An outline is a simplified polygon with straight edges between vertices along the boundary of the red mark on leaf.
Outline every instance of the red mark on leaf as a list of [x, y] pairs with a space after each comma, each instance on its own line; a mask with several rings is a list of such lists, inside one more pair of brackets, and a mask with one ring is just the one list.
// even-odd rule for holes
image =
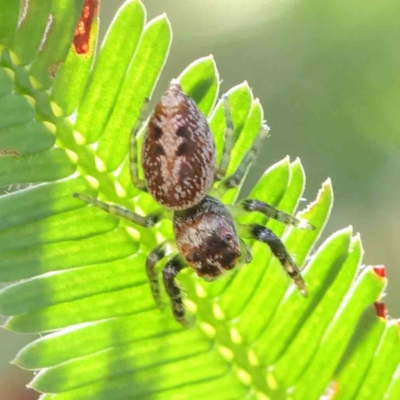
[[386, 278], [386, 271], [384, 265], [378, 265], [373, 267], [374, 272], [379, 276], [383, 278]]
[[384, 302], [382, 302], [378, 301], [374, 303], [377, 314], [380, 317], [386, 319], [387, 315], [387, 311]]
[[77, 53], [80, 54], [86, 54], [89, 50], [90, 32], [93, 19], [97, 12], [98, 8], [99, 0], [85, 0], [81, 16], [77, 24], [75, 31], [75, 35], [73, 43]]

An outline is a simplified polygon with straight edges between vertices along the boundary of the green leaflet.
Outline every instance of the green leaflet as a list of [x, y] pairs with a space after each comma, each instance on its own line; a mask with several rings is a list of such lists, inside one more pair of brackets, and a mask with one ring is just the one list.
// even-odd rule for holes
[[93, 15], [89, 35], [89, 48], [87, 53], [83, 54], [78, 54], [74, 45], [70, 43], [68, 54], [63, 62], [59, 67], [51, 88], [50, 101], [51, 107], [55, 115], [60, 116], [69, 116], [74, 112], [78, 105], [87, 86], [87, 82], [94, 59], [98, 36], [99, 20], [98, 11], [97, 15]]
[[[317, 399], [323, 388], [327, 386], [336, 366], [337, 365], [362, 313], [367, 306], [379, 298], [385, 286], [385, 280], [376, 274], [370, 266], [360, 275], [341, 305], [323, 338], [321, 344], [312, 361], [308, 366], [295, 387], [293, 398], [298, 399]], [[314, 379], [317, 373], [319, 377], [318, 382]], [[328, 358], [329, 363], [325, 362]]]
[[[279, 345], [274, 348], [269, 357], [273, 358], [275, 354], [284, 353], [273, 369], [274, 373], [278, 380], [288, 386], [294, 384], [302, 370], [309, 362], [318, 347], [322, 337], [334, 316], [336, 311], [342, 302], [354, 279], [358, 268], [360, 264], [362, 255], [361, 243], [359, 237], [355, 237], [350, 244], [350, 252], [341, 267], [337, 277], [326, 293], [324, 297], [311, 312], [310, 316], [304, 323], [300, 322], [300, 327], [294, 340], [288, 335], [282, 335], [277, 327], [270, 326], [270, 331], [276, 332], [276, 336], [280, 336]], [[305, 315], [296, 308], [294, 303], [288, 304], [287, 310], [284, 310], [284, 304], [278, 312], [277, 319], [281, 310], [287, 312], [287, 318], [299, 319], [299, 315]], [[291, 368], [292, 365], [297, 365], [296, 369]]]
[[[79, 358], [49, 369], [36, 376], [32, 383], [32, 387], [42, 392], [63, 391], [67, 391], [96, 382], [100, 382], [126, 373], [152, 366], [155, 358], [161, 364], [168, 363], [180, 359], [188, 358], [194, 355], [206, 353], [211, 350], [213, 345], [211, 340], [204, 340], [203, 334], [198, 330], [191, 330], [185, 336], [185, 346], [181, 351], [177, 352], [176, 348], [180, 346], [182, 338], [179, 333], [172, 334], [165, 337], [151, 338], [142, 341], [139, 348], [135, 343], [106, 350], [102, 352], [95, 353], [87, 357]], [[64, 376], [70, 376], [69, 380], [64, 382], [63, 388], [57, 383], [62, 381]], [[56, 383], [53, 388], [53, 383]]]
[[64, 240], [75, 240], [110, 231], [118, 226], [118, 220], [110, 215], [92, 207], [84, 207], [59, 214], [55, 214], [43, 220], [41, 219], [30, 223], [26, 225], [20, 225], [4, 231], [0, 231], [0, 251], [7, 251], [28, 248], [36, 245], [57, 242]]
[[218, 71], [212, 55], [199, 59], [191, 64], [182, 72], [178, 78], [185, 93], [195, 100], [199, 108], [205, 116], [208, 116], [214, 106], [218, 96], [220, 83]]
[[12, 126], [1, 130], [0, 137], [0, 149], [14, 149], [19, 155], [38, 153], [52, 148], [55, 142], [55, 127], [52, 123], [32, 120], [27, 122]]
[[52, 274], [43, 275], [25, 280], [22, 284], [11, 285], [1, 290], [0, 295], [4, 299], [1, 305], [1, 313], [5, 315], [12, 315], [21, 314], [70, 301], [92, 296], [99, 293], [112, 291], [145, 284], [147, 279], [142, 267], [146, 259], [142, 253], [137, 255], [101, 264], [94, 264], [79, 268], [70, 269], [66, 271], [58, 271]]
[[[293, 289], [288, 296], [283, 299], [268, 325], [268, 329], [259, 338], [259, 343], [254, 348], [259, 357], [267, 360], [268, 364], [272, 364], [285, 348], [291, 338], [299, 328], [299, 326], [309, 314], [325, 293], [327, 288], [332, 284], [347, 256], [349, 248], [351, 235], [351, 230], [345, 229], [334, 234], [322, 245], [309, 264], [305, 276], [308, 287], [309, 294], [307, 298], [301, 298], [297, 292]], [[280, 268], [273, 259], [272, 264], [274, 268]], [[273, 350], [269, 349], [271, 343], [276, 343]]]
[[51, 15], [48, 22], [44, 39], [41, 44], [39, 53], [30, 68], [31, 81], [33, 86], [37, 88], [40, 87], [43, 89], [50, 87], [52, 83], [49, 74], [52, 68], [57, 68], [57, 64], [63, 62], [66, 56], [72, 40], [73, 40], [76, 26], [82, 11], [84, 0], [77, 0], [73, 2], [66, 0], [60, 0], [52, 2]]
[[2, 20], [0, 32], [0, 41], [1, 47], [5, 47], [5, 45], [9, 45], [12, 41], [14, 37], [16, 31], [20, 9], [20, 2], [10, 2], [7, 0], [0, 0], [0, 8], [2, 11]]
[[48, 23], [51, 10], [51, 0], [33, 0], [28, 3], [27, 9], [24, 13], [24, 17], [15, 33], [11, 46], [11, 57], [15, 65], [26, 65], [33, 61], [34, 58], [39, 50]]
[[[106, 385], [102, 382], [95, 383], [70, 391], [55, 395], [44, 396], [43, 399], [53, 399], [62, 400], [82, 398], [93, 400], [99, 400], [112, 398], [129, 398], [141, 396], [143, 398], [152, 395], [153, 390], [162, 391], [173, 388], [177, 386], [199, 382], [207, 380], [215, 376], [220, 377], [224, 375], [229, 371], [229, 367], [227, 363], [220, 363], [219, 356], [216, 352], [209, 351], [171, 363], [154, 365], [150, 368], [142, 370], [138, 370], [134, 373], [135, 381], [135, 385], [132, 385], [132, 378], [128, 373], [127, 375], [121, 374], [114, 378], [109, 378]], [[194, 372], [189, 374], [179, 374], [182, 370]], [[212, 364], [214, 368], [208, 368]]]
[[[145, 22], [146, 14], [144, 7], [139, 1], [129, 1], [120, 9], [106, 35], [86, 88], [84, 96], [78, 107], [78, 115], [75, 128], [85, 139], [86, 143], [93, 143], [101, 136], [111, 112], [116, 102], [127, 69], [137, 49]], [[60, 91], [66, 84], [61, 82]], [[75, 76], [77, 71], [71, 71], [71, 75]], [[84, 76], [85, 87], [88, 76]], [[71, 62], [71, 68], [78, 62]]]
[[358, 399], [369, 399], [373, 396], [381, 397], [384, 398], [385, 393], [391, 384], [391, 378], [398, 368], [400, 360], [399, 329], [398, 321], [395, 320], [388, 323], [376, 351], [375, 356], [365, 377], [362, 385], [359, 389], [356, 395]]
[[155, 309], [130, 316], [119, 317], [87, 324], [78, 328], [65, 329], [59, 332], [50, 334], [33, 342], [21, 350], [13, 362], [24, 368], [31, 369], [38, 369], [57, 365], [76, 358], [96, 353], [107, 348], [117, 347], [129, 343], [139, 343], [143, 340], [154, 337], [163, 337], [175, 332], [184, 332], [183, 328], [177, 324], [167, 314]]
[[[30, 1], [29, 13], [15, 35], [19, 4], [8, 7], [8, 19], [0, 33], [3, 52], [0, 73], [0, 148], [6, 156], [0, 157], [1, 185], [24, 183], [28, 187], [0, 196], [0, 281], [10, 282], [0, 289], [0, 313], [9, 317], [4, 328], [19, 332], [53, 332], [32, 342], [17, 354], [14, 364], [37, 372], [29, 386], [44, 393], [41, 399], [193, 399], [199, 396], [229, 400], [233, 398], [317, 400], [332, 381], [338, 386], [337, 399], [370, 398], [372, 392], [397, 400], [400, 391], [398, 325], [376, 316], [371, 304], [379, 299], [387, 281], [369, 266], [358, 273], [363, 251], [360, 238], [347, 228], [331, 235], [315, 252], [311, 252], [329, 217], [334, 198], [330, 181], [324, 182], [316, 200], [298, 214], [316, 226], [313, 232], [285, 226], [256, 213], [237, 216], [242, 223], [267, 224], [283, 241], [299, 266], [303, 267], [310, 297], [302, 298], [266, 245], [251, 242], [253, 261], [235, 273], [211, 284], [202, 281], [189, 268], [178, 277], [194, 320], [192, 329], [185, 329], [173, 320], [164, 291], [165, 310], [159, 311], [152, 299], [145, 271], [146, 256], [156, 243], [173, 237], [171, 221], [162, 221], [153, 229], [140, 228], [80, 202], [71, 195], [76, 192], [119, 204], [145, 214], [160, 208], [151, 197], [132, 187], [127, 160], [128, 136], [146, 96], [151, 96], [168, 54], [172, 35], [168, 19], [163, 15], [146, 24], [146, 12], [140, 0], [126, 0], [109, 29], [98, 56], [94, 56], [99, 21], [94, 9], [87, 54], [78, 54], [70, 40], [82, 0]], [[215, 138], [219, 161], [224, 147], [225, 116], [222, 101], [218, 101], [220, 77], [212, 55], [193, 62], [178, 77], [184, 89], [197, 103], [210, 122]], [[267, 202], [294, 214], [305, 187], [305, 175], [300, 161], [286, 158], [268, 168], [248, 196]], [[236, 141], [227, 172], [233, 173], [259, 132], [265, 114], [246, 81], [228, 91]], [[55, 29], [39, 51], [50, 11], [55, 13]], [[61, 61], [55, 81], [46, 73], [49, 65]], [[228, 204], [236, 200], [239, 190], [228, 191], [222, 199]], [[145, 128], [141, 129], [138, 139], [139, 155]]]
[[[239, 327], [243, 326], [243, 332], [253, 339], [258, 335], [272, 317], [286, 290], [288, 284], [288, 280], [281, 271], [281, 266], [273, 259], [270, 268], [266, 269], [258, 285], [260, 289], [258, 296], [253, 296], [247, 304], [243, 312], [243, 317], [238, 322]], [[289, 248], [290, 253], [297, 255], [295, 259], [298, 265], [302, 265], [304, 258], [299, 257], [302, 252], [307, 254], [311, 249], [312, 245], [318, 236], [319, 228], [315, 231], [301, 231], [294, 228], [290, 228], [285, 239], [285, 244], [293, 243]], [[310, 208], [312, 213], [310, 216], [309, 221], [318, 227], [317, 223], [323, 225], [326, 220], [332, 206], [332, 194], [330, 186], [324, 184], [318, 195], [316, 200]], [[252, 328], [250, 332], [248, 329], [250, 319], [252, 322]], [[292, 296], [298, 296], [298, 293], [292, 293]], [[263, 319], [257, 317], [262, 313]], [[300, 297], [298, 301], [304, 301]], [[265, 307], [266, 301], [269, 306]]]
[[337, 382], [337, 398], [342, 400], [349, 399], [353, 399], [362, 383], [371, 363], [385, 327], [385, 319], [377, 317], [375, 307], [371, 306], [365, 310], [361, 318], [354, 334], [339, 365], [335, 374], [335, 382]]
[[[109, 118], [99, 141], [99, 146], [97, 152], [98, 157], [104, 162], [106, 171], [113, 171], [121, 164], [127, 153], [127, 145], [130, 133], [139, 114], [146, 97], [150, 97], [164, 65], [169, 51], [172, 34], [168, 19], [164, 16], [160, 16], [147, 24], [144, 30], [139, 47], [132, 60], [127, 71], [123, 84], [117, 98], [112, 112]], [[118, 140], [114, 140], [117, 134]]]
[[82, 177], [77, 178], [70, 178], [51, 183], [47, 183], [26, 189], [22, 191], [16, 191], [0, 197], [0, 224], [3, 234], [7, 235], [6, 228], [15, 227], [34, 221], [44, 221], [41, 223], [47, 224], [46, 218], [64, 212], [80, 208], [84, 205], [77, 203], [72, 196], [74, 192], [83, 192], [93, 196], [97, 194], [91, 185], [89, 181]]
[[385, 394], [386, 397], [391, 400], [394, 400], [399, 397], [400, 393], [400, 366], [398, 365], [397, 369], [393, 377], [391, 384], [390, 384], [388, 389]]
[[[0, 69], [0, 97], [6, 96], [11, 94], [13, 90], [14, 86], [15, 75], [14, 71], [9, 68], [3, 67], [1, 68]], [[7, 105], [3, 102], [3, 106]], [[3, 112], [3, 108], [1, 111]]]
[[34, 183], [54, 181], [67, 177], [74, 173], [76, 169], [77, 158], [75, 153], [58, 148], [54, 148], [41, 153], [29, 155], [22, 157], [8, 157], [0, 158], [0, 169], [2, 173], [0, 177], [0, 186], [18, 183]]
[[31, 97], [26, 95], [24, 96], [14, 93], [12, 93], [0, 99], [0, 128], [4, 129], [10, 126], [34, 120], [35, 114], [32, 105], [33, 102]]
[[31, 247], [18, 251], [8, 251], [3, 253], [0, 262], [0, 278], [4, 281], [11, 281], [38, 275], [48, 272], [61, 270], [92, 263], [116, 259], [125, 257], [135, 252], [138, 246], [126, 229], [121, 228], [117, 230], [97, 236], [92, 236], [88, 238], [74, 241], [66, 241]]

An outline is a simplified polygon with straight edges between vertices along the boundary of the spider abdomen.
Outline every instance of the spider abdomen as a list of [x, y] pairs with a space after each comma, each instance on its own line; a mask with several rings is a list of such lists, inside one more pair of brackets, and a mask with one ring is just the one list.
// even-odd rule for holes
[[176, 240], [179, 250], [191, 267], [194, 268], [198, 275], [207, 280], [213, 280], [222, 274], [227, 270], [233, 269], [241, 255], [240, 242], [232, 217], [228, 209], [221, 202], [207, 195], [199, 205], [187, 210], [178, 211], [174, 212], [173, 226]]
[[157, 105], [150, 119], [149, 126], [145, 135], [142, 150], [142, 162], [145, 179], [148, 190], [158, 203], [169, 209], [180, 210], [192, 207], [199, 203], [206, 195], [213, 182], [215, 167], [215, 148], [214, 139], [206, 119], [201, 113], [192, 99], [183, 93], [180, 84], [173, 80]]

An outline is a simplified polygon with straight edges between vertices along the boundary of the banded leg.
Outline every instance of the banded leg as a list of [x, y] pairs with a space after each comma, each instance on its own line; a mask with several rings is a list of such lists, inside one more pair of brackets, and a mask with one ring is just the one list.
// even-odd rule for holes
[[253, 257], [252, 256], [251, 251], [248, 245], [241, 239], [240, 238], [240, 243], [241, 253], [242, 255], [238, 263], [247, 264], [251, 262]]
[[169, 241], [166, 241], [155, 247], [152, 251], [148, 256], [146, 260], [146, 271], [150, 284], [153, 297], [156, 303], [159, 308], [164, 308], [161, 300], [160, 287], [159, 282], [158, 275], [155, 268], [157, 263], [167, 255]]
[[241, 162], [234, 173], [228, 177], [222, 180], [222, 181], [216, 190], [215, 196], [221, 198], [227, 189], [239, 187], [246, 175], [251, 165], [255, 160], [257, 156], [259, 149], [264, 138], [268, 136], [269, 128], [267, 125], [263, 124], [263, 125], [259, 132], [250, 149], [246, 153], [243, 158]]
[[84, 195], [78, 193], [74, 193], [73, 196], [85, 202], [101, 209], [109, 213], [128, 220], [134, 223], [144, 227], [150, 227], [155, 225], [160, 219], [164, 218], [163, 212], [161, 210], [159, 213], [151, 214], [147, 216], [141, 216], [129, 210], [124, 207], [112, 204], [107, 203], [100, 201], [95, 198], [88, 197]]
[[312, 225], [308, 223], [305, 219], [297, 218], [289, 214], [279, 210], [272, 206], [267, 203], [258, 200], [248, 199], [240, 203], [239, 207], [246, 212], [259, 212], [269, 218], [271, 218], [281, 222], [285, 224], [293, 225], [301, 229], [313, 230], [316, 228]]
[[234, 173], [230, 176], [223, 180], [221, 186], [225, 189], [229, 189], [238, 187], [242, 182], [248, 170], [251, 165], [256, 159], [262, 143], [263, 139], [268, 136], [269, 128], [267, 125], [262, 125], [262, 126], [250, 149], [246, 153], [243, 158], [241, 162]]
[[171, 301], [171, 305], [173, 314], [176, 320], [186, 326], [187, 322], [185, 316], [185, 311], [180, 289], [175, 278], [181, 270], [187, 266], [186, 264], [180, 255], [178, 255], [169, 260], [167, 264], [163, 270], [163, 280], [166, 291]]
[[146, 118], [147, 113], [148, 109], [149, 98], [145, 98], [145, 100], [141, 109], [140, 114], [132, 131], [130, 137], [129, 149], [130, 161], [130, 173], [132, 182], [137, 189], [144, 191], [146, 191], [146, 185], [144, 181], [139, 178], [138, 173], [138, 168], [137, 145], [137, 135]]
[[261, 225], [253, 224], [249, 225], [241, 225], [241, 234], [248, 238], [257, 240], [268, 245], [274, 255], [280, 262], [283, 268], [296, 285], [303, 296], [307, 296], [307, 290], [305, 282], [298, 267], [296, 265], [290, 256], [282, 241], [269, 229]]
[[226, 126], [224, 134], [224, 148], [220, 164], [215, 173], [215, 179], [219, 180], [223, 179], [226, 173], [229, 164], [230, 158], [230, 154], [234, 144], [234, 130], [229, 102], [228, 96], [224, 94], [222, 99], [224, 104], [225, 118], [226, 122]]

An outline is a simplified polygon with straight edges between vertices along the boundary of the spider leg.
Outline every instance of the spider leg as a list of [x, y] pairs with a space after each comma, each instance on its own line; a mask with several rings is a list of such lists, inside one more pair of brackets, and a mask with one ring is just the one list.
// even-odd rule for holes
[[146, 271], [148, 279], [150, 284], [153, 297], [156, 303], [159, 308], [164, 308], [161, 300], [160, 287], [158, 276], [155, 268], [157, 263], [167, 255], [168, 245], [170, 241], [167, 240], [154, 248], [148, 256], [146, 260]]
[[180, 289], [175, 278], [181, 270], [187, 266], [181, 255], [177, 255], [169, 260], [162, 273], [163, 275], [163, 280], [166, 291], [171, 301], [171, 305], [173, 314], [176, 320], [184, 325], [187, 323], [185, 316], [185, 311]]
[[134, 223], [144, 227], [149, 227], [153, 226], [163, 218], [166, 216], [162, 212], [151, 214], [147, 216], [142, 216], [131, 211], [121, 206], [116, 205], [107, 203], [100, 201], [95, 198], [88, 197], [84, 195], [78, 193], [74, 193], [73, 196], [85, 202], [101, 209], [109, 213], [120, 217], [128, 220]]
[[240, 246], [242, 255], [240, 260], [238, 261], [243, 264], [247, 264], [251, 262], [252, 260], [252, 256], [250, 248], [241, 238], [240, 241]]
[[303, 296], [307, 296], [307, 291], [305, 282], [298, 267], [296, 265], [290, 256], [282, 241], [268, 228], [257, 224], [252, 224], [248, 225], [240, 225], [241, 232], [241, 236], [260, 241], [268, 245], [274, 255], [280, 262], [283, 268], [297, 286]]
[[293, 225], [301, 229], [315, 230], [315, 227], [310, 224], [306, 220], [301, 218], [297, 218], [289, 214], [279, 210], [272, 206], [267, 203], [257, 200], [252, 199], [248, 199], [241, 202], [238, 207], [239, 207], [245, 212], [259, 212], [269, 218], [277, 220], [285, 224]]
[[219, 167], [216, 169], [215, 176], [215, 180], [220, 181], [225, 175], [229, 164], [230, 158], [230, 154], [234, 144], [234, 130], [229, 102], [228, 95], [223, 95], [222, 99], [224, 104], [225, 118], [226, 122], [226, 126], [224, 134], [224, 148], [222, 156]]
[[140, 114], [131, 133], [130, 138], [129, 146], [130, 166], [130, 173], [132, 182], [136, 188], [143, 191], [147, 191], [146, 185], [144, 180], [140, 179], [138, 175], [138, 168], [137, 145], [137, 135], [146, 118], [147, 113], [148, 109], [149, 98], [145, 98], [145, 100], [141, 109]]
[[250, 149], [247, 151], [236, 170], [231, 176], [224, 178], [217, 189], [219, 197], [222, 197], [223, 193], [228, 189], [235, 188], [239, 187], [243, 181], [251, 165], [255, 161], [262, 142], [264, 138], [268, 135], [269, 129], [268, 125], [263, 125], [260, 130]]

